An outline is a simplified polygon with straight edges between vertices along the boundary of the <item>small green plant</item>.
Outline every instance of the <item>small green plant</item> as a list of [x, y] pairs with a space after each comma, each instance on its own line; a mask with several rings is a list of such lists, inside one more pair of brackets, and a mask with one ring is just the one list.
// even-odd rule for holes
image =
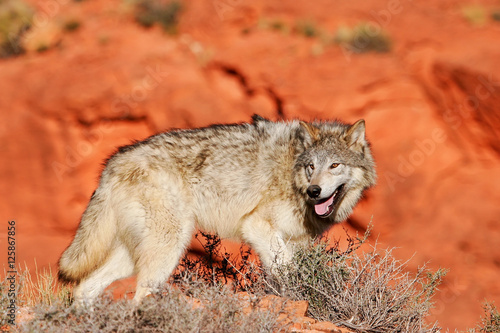
[[288, 32], [288, 28], [285, 22], [284, 22], [280, 20], [274, 20], [268, 23], [271, 30], [282, 32]]
[[182, 5], [180, 1], [173, 0], [169, 1], [161, 0], [138, 0], [135, 4], [135, 18], [138, 23], [145, 27], [150, 27], [156, 24], [160, 24], [164, 30], [166, 32], [170, 34], [176, 34], [180, 14], [182, 9]]
[[500, 21], [500, 9], [498, 9], [493, 11], [492, 10], [491, 17], [494, 21]]
[[381, 53], [389, 52], [392, 47], [392, 42], [388, 35], [381, 28], [369, 23], [361, 23], [353, 28], [343, 27], [339, 28], [334, 39], [336, 43], [354, 53], [376, 52]]
[[487, 14], [485, 8], [479, 5], [469, 5], [467, 6], [462, 7], [462, 14], [465, 19], [471, 24], [475, 26], [481, 26], [487, 23]]
[[[271, 18], [260, 18], [257, 24], [257, 28], [263, 30], [270, 30], [278, 32], [286, 33], [290, 33], [290, 29], [288, 25], [283, 20]], [[251, 29], [252, 28], [247, 28], [250, 33]]]
[[40, 43], [36, 49], [37, 52], [39, 53], [43, 53], [49, 50], [49, 45], [45, 43]]
[[299, 34], [306, 37], [311, 38], [318, 37], [320, 33], [315, 23], [309, 20], [302, 20], [297, 22], [294, 28], [294, 31]]
[[21, 36], [27, 31], [31, 25], [32, 19], [34, 12], [30, 7], [23, 2], [18, 0], [5, 0], [0, 2], [0, 58], [12, 56], [20, 54], [24, 52], [24, 50], [21, 44]]
[[65, 22], [63, 27], [65, 31], [70, 32], [76, 31], [77, 30], [81, 27], [81, 23], [77, 20], [75, 19], [71, 19]]

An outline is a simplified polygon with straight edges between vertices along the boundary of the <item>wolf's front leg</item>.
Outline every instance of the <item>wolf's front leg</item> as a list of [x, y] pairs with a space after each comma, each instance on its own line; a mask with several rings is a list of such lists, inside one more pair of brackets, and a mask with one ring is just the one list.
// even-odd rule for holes
[[287, 292], [285, 286], [279, 283], [280, 279], [279, 277], [283, 270], [284, 266], [292, 261], [295, 245], [290, 239], [286, 239], [280, 231], [269, 222], [263, 219], [260, 219], [254, 216], [247, 219], [243, 225], [242, 231], [244, 240], [257, 252], [264, 266], [272, 274], [266, 279], [273, 292], [279, 295], [282, 295]]
[[284, 238], [281, 232], [274, 227], [273, 227], [271, 223], [257, 216], [249, 216], [242, 226], [242, 237], [258, 254], [260, 259], [265, 266], [274, 274], [277, 267], [290, 262], [293, 256], [293, 245], [289, 239]]

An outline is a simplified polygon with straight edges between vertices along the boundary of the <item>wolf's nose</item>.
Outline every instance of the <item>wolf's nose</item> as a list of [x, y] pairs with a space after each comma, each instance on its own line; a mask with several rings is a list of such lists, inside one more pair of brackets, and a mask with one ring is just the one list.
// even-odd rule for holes
[[307, 191], [308, 196], [313, 199], [318, 198], [321, 192], [321, 187], [317, 185], [312, 185], [308, 187], [306, 193]]

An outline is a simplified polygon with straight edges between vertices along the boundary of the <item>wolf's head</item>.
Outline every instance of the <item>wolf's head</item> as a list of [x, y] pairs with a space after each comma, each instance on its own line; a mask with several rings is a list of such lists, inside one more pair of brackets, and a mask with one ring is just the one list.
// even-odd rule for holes
[[314, 214], [321, 218], [328, 218], [336, 222], [341, 222], [349, 216], [366, 188], [374, 185], [376, 180], [375, 166], [369, 145], [365, 138], [365, 123], [363, 119], [352, 125], [347, 125], [336, 122], [306, 123], [300, 121], [300, 130], [302, 141], [304, 145], [304, 150], [299, 156], [294, 168], [295, 185], [306, 198], [307, 202], [314, 208]]

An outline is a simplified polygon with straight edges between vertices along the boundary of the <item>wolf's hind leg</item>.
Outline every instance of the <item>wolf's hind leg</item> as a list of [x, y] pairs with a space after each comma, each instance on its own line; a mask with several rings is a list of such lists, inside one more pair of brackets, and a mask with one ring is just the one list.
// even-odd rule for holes
[[75, 305], [79, 306], [86, 305], [91, 305], [97, 296], [101, 294], [106, 287], [116, 280], [127, 277], [133, 274], [134, 269], [134, 265], [126, 247], [120, 244], [112, 250], [110, 255], [101, 266], [94, 271], [87, 277], [81, 281], [79, 285], [74, 290]]
[[162, 284], [166, 282], [169, 277], [177, 266], [181, 257], [189, 244], [194, 228], [194, 220], [189, 218], [175, 218], [166, 208], [160, 215], [157, 210], [155, 216], [159, 215], [163, 217], [161, 221], [156, 221], [148, 223], [149, 227], [144, 237], [136, 250], [137, 258], [136, 268], [138, 272], [136, 293], [134, 299], [134, 303], [140, 303], [143, 298], [148, 295], [159, 290]]

